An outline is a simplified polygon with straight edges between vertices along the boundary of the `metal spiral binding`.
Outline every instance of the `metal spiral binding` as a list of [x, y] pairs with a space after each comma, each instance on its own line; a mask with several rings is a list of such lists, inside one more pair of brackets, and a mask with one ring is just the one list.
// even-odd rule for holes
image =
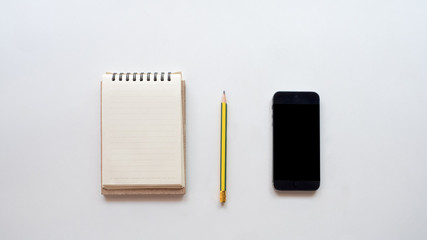
[[[132, 79], [133, 81], [137, 81], [138, 79], [137, 75], [139, 75], [139, 81], [144, 81], [144, 73], [146, 76], [146, 81], [150, 81], [152, 73], [151, 72], [143, 73], [145, 72], [138, 73], [136, 72], [132, 73], [129, 72], [125, 73], [113, 73], [112, 76], [112, 81], [117, 81], [115, 80], [122, 81], [130, 81], [131, 79], [130, 75], [132, 74]], [[158, 72], [154, 72], [153, 75], [153, 81], [158, 81], [159, 79], [158, 75], [160, 74]], [[160, 75], [160, 81], [165, 81], [165, 72], [161, 72]], [[168, 72], [167, 75], [167, 81], [171, 81], [171, 72]], [[119, 75], [118, 78], [117, 80], [117, 75]], [[122, 76], [125, 75], [125, 78]]]

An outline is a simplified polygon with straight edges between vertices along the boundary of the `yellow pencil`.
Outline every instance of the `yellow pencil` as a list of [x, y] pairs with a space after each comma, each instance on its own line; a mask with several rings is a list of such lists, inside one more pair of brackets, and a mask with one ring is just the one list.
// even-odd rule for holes
[[226, 100], [225, 91], [223, 91], [223, 94], [221, 106], [221, 137], [220, 158], [220, 203], [225, 203], [226, 201], [226, 166], [227, 134], [227, 104]]

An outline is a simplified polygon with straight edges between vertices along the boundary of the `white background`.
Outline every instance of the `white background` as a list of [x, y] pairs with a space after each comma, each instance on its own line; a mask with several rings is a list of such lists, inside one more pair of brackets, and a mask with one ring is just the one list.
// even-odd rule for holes
[[[76, 0], [68, 2], [52, 1], [9, 1], [0, 3], [0, 190], [0, 239], [304, 239], [427, 239], [427, 199], [427, 94], [427, 1], [126, 1], [93, 1]], [[107, 71], [182, 71], [187, 84], [187, 193], [183, 198], [153, 197], [104, 198], [100, 193], [100, 75]], [[277, 194], [272, 187], [272, 151], [271, 98], [277, 90], [314, 90], [321, 96], [321, 188], [314, 194], [293, 193]], [[228, 167], [227, 203], [222, 207], [219, 203], [219, 120], [221, 93], [225, 88], [229, 100]]]

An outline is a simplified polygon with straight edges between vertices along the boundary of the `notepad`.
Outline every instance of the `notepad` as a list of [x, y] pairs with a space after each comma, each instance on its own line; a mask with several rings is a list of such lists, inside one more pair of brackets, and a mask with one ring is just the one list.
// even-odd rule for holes
[[102, 168], [102, 191], [103, 195], [114, 194], [183, 194], [185, 189], [185, 99], [184, 82], [181, 77], [181, 73], [108, 73], [103, 75], [101, 87], [101, 136]]

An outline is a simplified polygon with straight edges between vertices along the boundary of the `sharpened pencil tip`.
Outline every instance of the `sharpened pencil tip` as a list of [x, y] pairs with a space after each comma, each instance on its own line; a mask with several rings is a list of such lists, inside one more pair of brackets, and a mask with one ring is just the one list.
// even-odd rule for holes
[[225, 90], [223, 90], [223, 94], [225, 94]]

